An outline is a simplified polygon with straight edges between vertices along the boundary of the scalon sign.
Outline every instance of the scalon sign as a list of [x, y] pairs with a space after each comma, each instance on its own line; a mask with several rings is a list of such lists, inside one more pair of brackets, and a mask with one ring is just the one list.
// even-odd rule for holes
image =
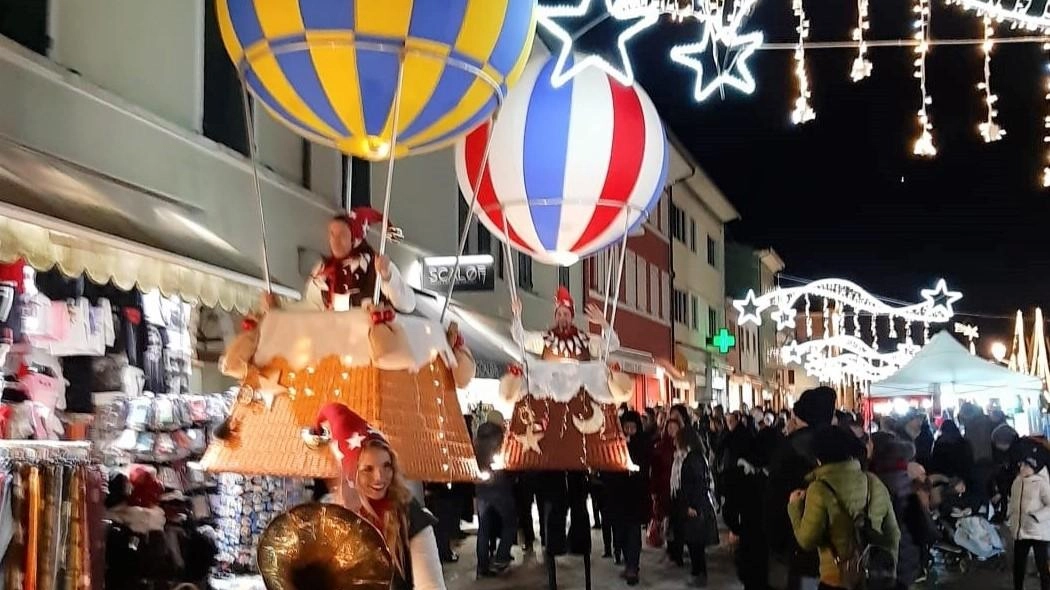
[[422, 289], [436, 291], [447, 291], [455, 275], [455, 291], [494, 291], [494, 276], [493, 272], [494, 258], [490, 255], [461, 256], [458, 269], [456, 269], [456, 257], [431, 257], [422, 259]]

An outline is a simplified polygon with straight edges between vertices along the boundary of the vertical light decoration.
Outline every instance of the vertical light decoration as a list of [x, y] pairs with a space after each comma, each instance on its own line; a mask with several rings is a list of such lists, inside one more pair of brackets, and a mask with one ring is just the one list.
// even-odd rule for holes
[[[1050, 43], [1044, 43], [1043, 48], [1044, 52], [1047, 53], [1047, 60], [1044, 66], [1045, 93], [1044, 98], [1047, 108], [1044, 112], [1044, 133], [1043, 142], [1047, 150], [1046, 155], [1046, 164], [1043, 170], [1043, 186], [1050, 189]], [[1050, 3], [1048, 3], [1048, 9], [1050, 9]]]
[[829, 301], [826, 297], [823, 300], [823, 307], [822, 318], [823, 322], [821, 338], [828, 338], [831, 336], [830, 331], [829, 312], [830, 314], [829, 305]]
[[812, 339], [813, 335], [813, 320], [811, 310], [811, 300], [808, 292], [805, 296], [806, 331], [807, 339]]
[[798, 20], [797, 32], [799, 36], [794, 50], [795, 74], [798, 84], [799, 94], [791, 115], [792, 122], [796, 125], [803, 124], [816, 118], [816, 114], [809, 101], [811, 96], [805, 62], [805, 48], [804, 43], [809, 36], [810, 24], [805, 12], [802, 0], [792, 0], [793, 11]]
[[920, 130], [920, 134], [915, 142], [913, 150], [915, 155], [923, 157], [934, 157], [938, 153], [933, 141], [933, 126], [929, 116], [928, 107], [933, 104], [928, 92], [926, 76], [927, 56], [929, 49], [931, 11], [930, 0], [916, 0], [912, 11], [916, 14], [915, 27], [915, 38], [918, 42], [915, 51], [916, 57], [914, 61], [915, 72], [913, 76], [920, 81], [921, 105], [917, 115]]
[[851, 78], [854, 82], [858, 82], [871, 76], [873, 68], [873, 63], [867, 58], [867, 44], [865, 40], [865, 32], [870, 29], [869, 14], [869, 4], [868, 0], [857, 0], [858, 16], [858, 26], [854, 30], [852, 35], [853, 41], [858, 42], [858, 54], [852, 65]]
[[889, 321], [889, 327], [888, 338], [895, 340], [898, 338], [898, 334], [896, 326], [896, 317], [890, 314]]
[[998, 96], [991, 91], [991, 54], [994, 47], [994, 29], [992, 19], [988, 16], [983, 17], [984, 41], [982, 47], [984, 58], [984, 78], [982, 82], [978, 83], [977, 88], [983, 92], [986, 110], [986, 120], [979, 125], [979, 131], [985, 142], [990, 143], [1001, 140], [1006, 133], [996, 120], [998, 112], [995, 106], [998, 101]]

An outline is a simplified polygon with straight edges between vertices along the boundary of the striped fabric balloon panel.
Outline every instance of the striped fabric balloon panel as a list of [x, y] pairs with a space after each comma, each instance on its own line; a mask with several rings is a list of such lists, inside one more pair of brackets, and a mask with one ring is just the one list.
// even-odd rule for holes
[[228, 53], [241, 70], [250, 91], [272, 115], [306, 138], [335, 146], [347, 153], [371, 159], [384, 158], [390, 147], [401, 49], [405, 49], [402, 97], [398, 122], [397, 155], [432, 150], [448, 145], [489, 117], [497, 105], [497, 92], [478, 73], [483, 72], [505, 94], [526, 65], [535, 32], [535, 0], [216, 0], [219, 25]]
[[[609, 246], [642, 222], [661, 195], [667, 176], [668, 146], [662, 123], [653, 103], [639, 86], [625, 87], [598, 69], [587, 69], [564, 86], [555, 89], [549, 81], [556, 60], [532, 60], [501, 111], [491, 133], [492, 147], [481, 181], [476, 207], [479, 219], [493, 233], [541, 262], [566, 265]], [[457, 143], [457, 174], [462, 192], [468, 203], [478, 179], [491, 124], [486, 123]]]

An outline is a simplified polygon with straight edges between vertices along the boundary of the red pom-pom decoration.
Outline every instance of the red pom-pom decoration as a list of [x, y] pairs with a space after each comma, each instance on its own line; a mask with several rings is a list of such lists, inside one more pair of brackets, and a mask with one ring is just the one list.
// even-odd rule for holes
[[514, 376], [519, 377], [523, 375], [523, 369], [519, 364], [513, 364], [508, 367], [508, 373]]
[[393, 309], [382, 309], [380, 310], [375, 310], [371, 312], [371, 320], [373, 325], [388, 324], [393, 321], [396, 315]]
[[242, 332], [248, 332], [256, 329], [258, 325], [258, 321], [252, 317], [246, 317], [242, 320], [241, 327]]

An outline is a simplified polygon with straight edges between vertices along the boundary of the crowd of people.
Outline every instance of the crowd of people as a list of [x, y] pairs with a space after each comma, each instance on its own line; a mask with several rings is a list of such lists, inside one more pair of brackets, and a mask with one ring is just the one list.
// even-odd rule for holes
[[[984, 559], [1002, 551], [992, 544], [988, 553], [959, 540], [958, 529], [975, 527], [993, 537], [1001, 524], [1013, 543], [1015, 589], [1023, 589], [1029, 557], [1035, 555], [1041, 589], [1050, 590], [1050, 477], [1047, 470], [1050, 453], [1042, 440], [1019, 436], [1000, 413], [965, 403], [956, 415], [933, 416], [917, 408], [904, 415], [878, 418], [867, 426], [851, 413], [836, 411], [837, 394], [824, 386], [804, 393], [790, 411], [725, 412], [719, 407], [646, 409], [642, 414], [622, 407], [620, 420], [634, 467], [630, 472], [594, 473], [581, 493], [589, 494], [592, 520], [585, 527], [602, 530], [603, 556], [624, 566], [622, 576], [628, 585], [639, 584], [641, 547], [661, 548], [670, 561], [684, 568], [688, 560], [690, 582], [697, 587], [707, 586], [707, 549], [722, 542], [732, 545], [738, 576], [746, 590], [851, 589], [858, 583], [856, 569], [878, 576], [878, 555], [884, 559], [882, 580], [867, 579], [866, 587], [909, 588], [926, 578], [935, 548], [952, 547]], [[494, 411], [476, 432], [477, 457], [488, 479], [475, 487], [479, 520], [477, 575], [496, 576], [511, 566], [513, 544], [526, 553], [534, 551], [533, 504], [539, 515], [539, 541], [545, 544], [548, 530], [565, 524], [544, 519], [544, 496], [534, 474], [517, 474], [491, 469], [504, 435], [504, 418]]]

